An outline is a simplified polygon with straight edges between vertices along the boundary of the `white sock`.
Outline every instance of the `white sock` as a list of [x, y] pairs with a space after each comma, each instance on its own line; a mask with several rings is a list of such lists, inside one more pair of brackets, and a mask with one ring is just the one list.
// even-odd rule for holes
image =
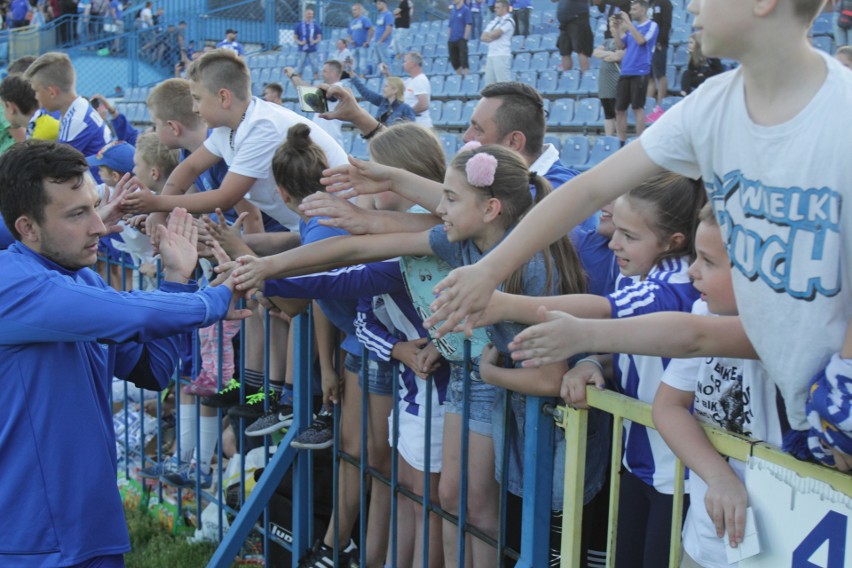
[[196, 405], [194, 404], [180, 404], [180, 417], [179, 424], [180, 446], [180, 461], [187, 464], [192, 458], [196, 444], [196, 430], [195, 430], [197, 415]]
[[198, 460], [201, 471], [206, 474], [210, 472], [212, 457], [218, 441], [218, 416], [200, 416], [200, 437], [199, 458]]

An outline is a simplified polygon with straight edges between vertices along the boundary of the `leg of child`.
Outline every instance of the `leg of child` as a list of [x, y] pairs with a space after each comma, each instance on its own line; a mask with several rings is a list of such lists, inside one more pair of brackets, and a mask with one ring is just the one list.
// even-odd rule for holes
[[181, 463], [189, 463], [193, 455], [196, 445], [196, 422], [198, 418], [195, 401], [195, 396], [185, 394], [181, 388], [179, 395], [180, 414], [179, 419], [179, 458]]
[[[368, 464], [386, 477], [390, 476], [391, 451], [388, 442], [388, 420], [393, 404], [393, 397], [374, 394], [368, 394]], [[369, 566], [381, 566], [388, 547], [390, 508], [390, 489], [384, 483], [374, 482], [371, 489], [367, 531], [367, 561]]]
[[[399, 501], [400, 505], [404, 503], [409, 505], [406, 512], [413, 517], [407, 521], [411, 523], [413, 549], [411, 553], [412, 562], [406, 566], [421, 566], [424, 542], [423, 508], [419, 503], [413, 502], [402, 496]], [[442, 541], [442, 524], [440, 516], [434, 513], [429, 515], [429, 568], [437, 568], [444, 565], [444, 555]], [[400, 484], [408, 488], [421, 498], [424, 494], [424, 474], [410, 465], [406, 460], [399, 458], [399, 474]], [[437, 495], [439, 490], [440, 474], [434, 473], [429, 475], [430, 495]], [[404, 523], [401, 515], [399, 524]], [[402, 538], [398, 530], [398, 539]], [[400, 562], [399, 566], [404, 566]]]
[[[392, 550], [389, 546], [386, 562], [386, 566], [395, 566], [399, 568], [412, 568], [419, 563], [419, 558], [415, 555], [416, 523], [413, 501], [402, 494], [398, 494], [397, 505], [396, 537], [397, 541], [396, 560], [392, 557]], [[399, 466], [398, 481], [400, 486], [412, 489], [410, 474], [404, 473], [403, 468], [411, 469], [401, 456], [398, 461]], [[443, 551], [439, 548], [438, 554], [443, 559]]]
[[[493, 442], [490, 437], [469, 431], [468, 460], [468, 490], [466, 511], [468, 523], [477, 527], [486, 534], [496, 537], [498, 525], [498, 498], [499, 488], [494, 475], [495, 460]], [[458, 434], [461, 430], [461, 415], [449, 412], [445, 417], [443, 444], [443, 464], [439, 490], [441, 505], [444, 510], [457, 516], [460, 510], [459, 490], [460, 486], [461, 439]], [[497, 563], [497, 554], [494, 548], [478, 539], [467, 537], [466, 542], [466, 566], [471, 562], [474, 567], [494, 567]], [[457, 566], [458, 528], [454, 523], [443, 522], [443, 537], [446, 566]]]

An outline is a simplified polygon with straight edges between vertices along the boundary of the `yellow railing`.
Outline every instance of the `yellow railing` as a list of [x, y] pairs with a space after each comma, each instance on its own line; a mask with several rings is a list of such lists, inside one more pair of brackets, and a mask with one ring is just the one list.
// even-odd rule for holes
[[[576, 568], [581, 566], [580, 548], [583, 502], [583, 491], [588, 410], [559, 407], [554, 414], [556, 424], [565, 430], [566, 446], [565, 480], [561, 556], [561, 568]], [[614, 566], [615, 556], [616, 522], [618, 517], [620, 477], [623, 433], [623, 420], [628, 420], [654, 429], [651, 406], [632, 398], [610, 391], [601, 391], [589, 386], [586, 393], [588, 405], [613, 415], [610, 497], [608, 521], [607, 566]], [[769, 444], [752, 440], [705, 424], [704, 428], [712, 444], [721, 454], [743, 461], [756, 457], [786, 468], [801, 476], [826, 483], [835, 490], [852, 498], [852, 476], [820, 465], [801, 461]], [[677, 568], [680, 562], [681, 530], [681, 516], [684, 494], [684, 464], [677, 459], [676, 466], [669, 568]]]

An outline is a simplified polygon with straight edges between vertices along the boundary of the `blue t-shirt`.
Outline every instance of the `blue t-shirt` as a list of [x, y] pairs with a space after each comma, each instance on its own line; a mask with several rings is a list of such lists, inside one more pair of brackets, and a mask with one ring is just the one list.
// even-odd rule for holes
[[318, 24], [314, 21], [308, 22], [303, 21], [295, 26], [295, 36], [301, 41], [305, 41], [305, 45], [299, 45], [299, 51], [304, 52], [317, 52], [317, 44], [310, 41], [316, 39], [322, 33]]
[[21, 21], [26, 19], [26, 16], [30, 8], [27, 0], [13, 0], [11, 7], [12, 17], [12, 21]]
[[357, 18], [353, 18], [350, 22], [348, 28], [350, 36], [355, 47], [362, 47], [367, 40], [368, 31], [372, 26], [369, 19], [363, 15]]
[[470, 10], [466, 5], [462, 4], [461, 8], [456, 8], [455, 3], [451, 10], [449, 20], [449, 36], [448, 40], [451, 42], [464, 39], [465, 29], [467, 25], [472, 25], [472, 18]]
[[532, 6], [532, 0], [513, 0], [512, 5], [513, 9], [516, 10], [531, 8]]
[[388, 10], [385, 11], [378, 14], [375, 26], [374, 41], [378, 43], [387, 28], [390, 28], [390, 31], [385, 39], [381, 43], [386, 45], [390, 43], [393, 33], [393, 29], [394, 19], [392, 13]]
[[624, 56], [621, 63], [621, 76], [641, 76], [648, 75], [651, 71], [651, 61], [659, 29], [658, 25], [653, 20], [648, 20], [642, 24], [634, 26], [646, 40], [645, 44], [639, 45], [630, 32], [626, 33], [623, 39], [625, 49]]

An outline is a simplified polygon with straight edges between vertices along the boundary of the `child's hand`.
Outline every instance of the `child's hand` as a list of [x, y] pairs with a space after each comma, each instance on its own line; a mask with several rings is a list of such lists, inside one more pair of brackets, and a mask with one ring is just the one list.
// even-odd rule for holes
[[494, 368], [498, 366], [499, 352], [493, 344], [489, 343], [483, 349], [480, 356], [479, 368], [480, 370], [480, 376], [487, 384], [493, 384], [491, 379], [492, 375], [491, 373]]
[[128, 194], [129, 189], [127, 182], [131, 176], [129, 173], [124, 175], [111, 193], [107, 185], [105, 189], [105, 192], [98, 208], [98, 213], [107, 229], [109, 233], [121, 232], [122, 228], [116, 225], [125, 213], [123, 209], [123, 202]]
[[436, 345], [430, 341], [418, 352], [415, 373], [423, 379], [437, 370], [441, 363], [442, 357], [438, 351]]
[[[126, 180], [127, 190], [135, 190], [125, 196], [123, 200], [122, 208], [125, 213], [137, 214], [153, 212], [158, 196], [152, 191], [146, 187], [136, 178], [133, 177]], [[125, 174], [121, 181], [124, 181], [129, 174]], [[117, 184], [116, 189], [120, 186]]]
[[411, 341], [399, 342], [395, 344], [391, 352], [391, 357], [410, 369], [423, 378], [427, 378], [418, 372], [418, 364], [417, 357], [419, 353], [428, 342], [428, 338], [422, 338]]
[[320, 180], [321, 184], [327, 186], [327, 191], [333, 193], [347, 191], [346, 197], [374, 194], [393, 190], [393, 185], [391, 179], [393, 168], [381, 165], [374, 161], [365, 161], [349, 156], [350, 165], [331, 168], [323, 171], [323, 176]]
[[528, 327], [516, 336], [509, 346], [512, 351], [512, 360], [522, 361], [522, 367], [538, 367], [565, 360], [578, 353], [585, 351], [580, 344], [582, 340], [580, 320], [563, 312], [555, 311], [547, 311], [544, 306], [539, 306], [537, 315], [542, 323]]
[[716, 533], [719, 538], [724, 538], [726, 531], [731, 547], [735, 547], [743, 541], [746, 518], [746, 509], [748, 505], [748, 496], [745, 486], [736, 474], [731, 470], [728, 474], [722, 475], [705, 480], [708, 486], [704, 501], [707, 511], [716, 528]]
[[[216, 223], [205, 214], [202, 219], [204, 227], [209, 239], [216, 240], [228, 254], [232, 258], [247, 254], [252, 254], [251, 250], [245, 243], [241, 235], [241, 231], [242, 225], [249, 214], [245, 212], [240, 213], [233, 225], [229, 226], [220, 208], [215, 209], [217, 217]], [[204, 239], [206, 245], [208, 239]]]
[[361, 235], [369, 233], [369, 227], [367, 221], [367, 214], [365, 210], [355, 205], [346, 199], [323, 192], [317, 192], [306, 197], [298, 207], [308, 217], [320, 216], [328, 218], [319, 220], [320, 225], [341, 228], [353, 235]]
[[262, 289], [265, 281], [268, 275], [267, 262], [265, 258], [259, 258], [254, 256], [246, 255], [235, 259], [238, 265], [231, 274], [235, 284], [235, 289], [249, 296]]
[[560, 397], [564, 399], [567, 404], [580, 408], [587, 408], [586, 397], [586, 386], [593, 383], [599, 390], [603, 390], [605, 386], [605, 380], [599, 367], [593, 363], [580, 361], [576, 366], [563, 375], [562, 384], [560, 391]]
[[497, 279], [490, 275], [485, 264], [479, 263], [454, 269], [433, 289], [436, 299], [430, 307], [433, 313], [423, 324], [427, 330], [444, 321], [442, 325], [433, 332], [437, 338], [455, 330], [456, 326], [465, 320], [463, 325], [466, 336], [471, 336], [499, 283]]
[[322, 367], [321, 372], [321, 387], [324, 407], [328, 410], [332, 409], [329, 403], [338, 404], [341, 384], [341, 380], [333, 368], [326, 369]]

